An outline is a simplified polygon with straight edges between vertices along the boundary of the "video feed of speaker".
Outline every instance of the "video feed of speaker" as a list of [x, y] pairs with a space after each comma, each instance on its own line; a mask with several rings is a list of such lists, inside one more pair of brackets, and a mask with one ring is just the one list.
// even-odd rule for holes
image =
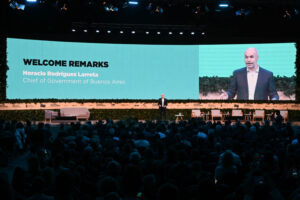
[[295, 72], [296, 51], [295, 43], [266, 43], [262, 44], [253, 44], [209, 45], [199, 45], [199, 99], [206, 100], [266, 100], [295, 100], [296, 77]]

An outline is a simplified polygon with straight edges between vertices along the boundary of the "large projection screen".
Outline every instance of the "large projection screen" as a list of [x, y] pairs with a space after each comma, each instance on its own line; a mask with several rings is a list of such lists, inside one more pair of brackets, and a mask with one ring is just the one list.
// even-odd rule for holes
[[198, 46], [178, 45], [139, 45], [117, 44], [106, 44], [61, 42], [15, 39], [7, 39], [8, 45], [8, 67], [9, 65], [7, 96], [8, 99], [45, 99], [49, 98], [62, 99], [157, 99], [163, 92], [169, 99], [194, 99], [198, 98], [199, 89], [198, 88]]
[[[259, 58], [257, 62], [261, 68], [265, 69], [272, 73], [276, 90], [279, 96], [279, 100], [295, 100], [295, 67], [296, 49], [294, 43], [254, 44], [196, 45], [153, 45], [131, 44], [113, 44], [47, 41], [23, 39], [7, 38], [7, 57], [9, 69], [7, 73], [7, 99], [146, 99], [158, 99], [163, 92], [168, 99], [210, 99], [214, 100], [221, 99], [222, 89], [227, 92], [233, 77], [233, 71], [245, 67], [244, 53], [247, 48], [254, 47], [258, 50]], [[233, 99], [238, 99], [236, 95]]]

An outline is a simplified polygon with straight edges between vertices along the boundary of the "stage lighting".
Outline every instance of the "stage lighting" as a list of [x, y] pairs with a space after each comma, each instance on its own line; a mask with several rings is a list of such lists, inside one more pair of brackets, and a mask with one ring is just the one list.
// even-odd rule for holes
[[172, 35], [174, 33], [170, 32], [169, 31], [169, 35]]
[[250, 14], [250, 10], [242, 8], [239, 10], [238, 10], [235, 12], [236, 16], [246, 16]]
[[72, 32], [76, 32], [76, 29], [72, 29]]
[[101, 31], [97, 30], [96, 29], [96, 33], [99, 33]]
[[153, 7], [152, 1], [151, 3], [150, 1], [146, 8], [147, 10], [151, 11]]
[[162, 7], [158, 6], [155, 7], [157, 8], [153, 11], [158, 14], [162, 14], [164, 11]]
[[229, 7], [229, 3], [225, 2], [221, 2], [220, 4], [219, 2], [219, 7], [222, 8], [228, 8]]
[[203, 32], [200, 34], [204, 36], [204, 35], [207, 33]]
[[111, 32], [111, 30], [107, 30], [107, 33], [110, 34]]
[[118, 11], [118, 7], [115, 6], [111, 4], [109, 5], [108, 6], [106, 2], [104, 5], [103, 3], [105, 11], [110, 12], [117, 12]]
[[38, 1], [36, 0], [26, 0], [27, 2], [32, 3], [36, 3]]
[[87, 29], [82, 30], [86, 33], [88, 32]]
[[24, 10], [25, 8], [25, 4], [18, 3], [16, 0], [13, 0], [9, 2], [9, 6], [13, 9], [20, 10]]
[[179, 32], [180, 35], [183, 35], [183, 32]]
[[128, 4], [131, 5], [138, 5], [138, 1], [128, 1]]
[[189, 34], [194, 35], [195, 35], [195, 32], [192, 32]]
[[121, 34], [125, 33], [121, 30], [120, 33]]
[[132, 34], [135, 34], [135, 31], [131, 31]]
[[158, 35], [160, 35], [162, 33], [158, 31], [157, 34]]
[[148, 35], [149, 33], [149, 31], [147, 31], [144, 33]]

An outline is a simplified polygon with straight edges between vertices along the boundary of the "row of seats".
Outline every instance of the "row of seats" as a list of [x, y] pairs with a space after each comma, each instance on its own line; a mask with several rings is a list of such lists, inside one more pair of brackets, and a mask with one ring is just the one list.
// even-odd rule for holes
[[[214, 120], [218, 119], [223, 120], [227, 117], [236, 118], [242, 118], [249, 121], [257, 121], [255, 120], [260, 119], [263, 121], [266, 119], [270, 121], [272, 116], [276, 117], [276, 115], [275, 113], [271, 113], [265, 114], [265, 110], [255, 110], [252, 114], [251, 112], [247, 113], [243, 113], [243, 111], [241, 110], [232, 110], [232, 113], [226, 112], [221, 112], [221, 110], [213, 109], [213, 110], [205, 112], [201, 112], [201, 110], [192, 110], [192, 116], [193, 118], [197, 117], [199, 118], [203, 118], [206, 120]], [[288, 111], [286, 110], [282, 110], [281, 109], [280, 114], [283, 118], [284, 122], [286, 122], [288, 118]]]

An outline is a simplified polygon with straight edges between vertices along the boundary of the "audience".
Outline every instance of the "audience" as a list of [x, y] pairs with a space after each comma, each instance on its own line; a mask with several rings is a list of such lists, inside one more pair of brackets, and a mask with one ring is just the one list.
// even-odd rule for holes
[[56, 127], [41, 123], [33, 125], [29, 121], [24, 124], [20, 122], [0, 120], [0, 159], [2, 168], [7, 164], [6, 159], [11, 160], [21, 155], [27, 155], [27, 168], [15, 167], [11, 182], [4, 173], [0, 174], [2, 193], [8, 199], [57, 199], [70, 200], [85, 199], [99, 200], [103, 199], [116, 200], [142, 199], [146, 200], [177, 199], [287, 199], [295, 200], [299, 198], [300, 140], [300, 135], [290, 123], [283, 123], [278, 113], [272, 124], [267, 120], [263, 125], [247, 122], [243, 123], [239, 121], [233, 123], [226, 121], [224, 125], [219, 122], [206, 122], [200, 119], [192, 119], [188, 121], [172, 122], [140, 122], [132, 119], [116, 121], [106, 120], [93, 124], [89, 122], [84, 124], [78, 123]]

